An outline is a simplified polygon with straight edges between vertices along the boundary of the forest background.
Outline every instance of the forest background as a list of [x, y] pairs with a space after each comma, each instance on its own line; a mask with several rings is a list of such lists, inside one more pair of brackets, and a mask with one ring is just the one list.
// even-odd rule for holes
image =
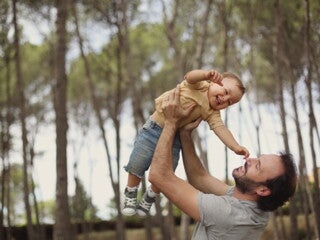
[[[14, 234], [11, 227], [25, 225], [27, 237], [31, 239], [52, 239], [44, 233], [43, 224], [54, 224], [54, 230], [51, 237], [55, 239], [74, 239], [76, 234], [73, 223], [88, 223], [80, 229], [88, 232], [93, 229], [90, 223], [111, 219], [115, 224], [114, 236], [118, 239], [130, 238], [130, 232], [125, 231], [130, 223], [140, 223], [139, 218], [124, 218], [120, 212], [127, 177], [122, 167], [127, 163], [136, 133], [154, 109], [154, 99], [180, 82], [187, 71], [197, 68], [234, 72], [243, 80], [248, 90], [240, 103], [223, 112], [223, 120], [240, 142], [250, 150], [252, 157], [267, 152], [289, 151], [294, 155], [300, 174], [298, 192], [288, 205], [276, 212], [271, 219], [273, 237], [280, 239], [319, 239], [320, 220], [319, 169], [319, 113], [320, 5], [319, 1], [297, 0], [288, 1], [272, 0], [265, 1], [253, 0], [183, 0], [130, 0], [81, 0], [34, 1], [0, 0], [0, 126], [1, 132], [0, 239], [9, 239]], [[220, 179], [233, 183], [230, 174], [233, 168], [243, 163], [241, 157], [226, 149], [209, 130], [205, 124], [201, 124], [195, 136], [198, 153], [209, 171]], [[144, 223], [146, 239], [153, 239], [153, 228], [159, 228], [162, 239], [190, 239], [190, 220], [162, 197]], [[176, 218], [181, 229], [178, 234], [172, 227]], [[185, 179], [182, 162], [177, 171], [178, 175]]]

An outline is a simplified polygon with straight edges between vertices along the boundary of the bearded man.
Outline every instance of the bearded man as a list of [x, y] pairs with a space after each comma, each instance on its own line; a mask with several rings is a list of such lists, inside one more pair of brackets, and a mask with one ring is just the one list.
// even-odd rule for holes
[[[192, 111], [193, 105], [183, 110], [179, 103], [179, 86], [170, 95], [168, 101], [164, 102], [162, 106], [166, 119], [162, 132], [155, 151], [150, 170], [149, 181], [153, 184], [174, 204], [197, 222], [193, 235], [193, 240], [216, 239], [222, 240], [239, 239], [258, 239], [269, 221], [269, 213], [281, 206], [292, 197], [295, 191], [297, 178], [296, 169], [292, 156], [286, 153], [274, 154], [264, 154], [257, 158], [246, 158], [244, 165], [234, 169], [232, 174], [235, 181], [235, 186], [230, 186], [215, 177], [210, 175], [204, 167], [196, 154], [191, 134], [201, 121], [201, 118], [183, 127], [182, 129], [178, 129], [179, 122]], [[182, 147], [182, 154], [185, 169], [189, 183], [183, 180], [175, 175], [172, 165], [172, 144], [177, 131], [179, 130]]]

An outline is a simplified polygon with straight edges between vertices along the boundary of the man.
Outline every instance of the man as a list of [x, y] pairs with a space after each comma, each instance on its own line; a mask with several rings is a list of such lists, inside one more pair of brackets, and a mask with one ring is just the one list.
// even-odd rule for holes
[[171, 92], [168, 99], [162, 106], [166, 118], [163, 130], [157, 145], [151, 165], [149, 181], [157, 187], [171, 201], [184, 212], [198, 222], [192, 238], [197, 240], [206, 239], [258, 239], [268, 223], [269, 215], [268, 213], [283, 205], [294, 193], [296, 185], [296, 169], [291, 156], [287, 154], [277, 155], [273, 154], [263, 155], [258, 158], [247, 158], [244, 165], [233, 170], [232, 174], [235, 180], [236, 186], [232, 187], [212, 176], [206, 171], [196, 154], [191, 136], [191, 131], [199, 125], [201, 118], [183, 127], [180, 132], [183, 159], [189, 184], [175, 175], [172, 166], [172, 146], [174, 137], [177, 133], [177, 128], [179, 121], [189, 114], [195, 106], [190, 106], [186, 109], [182, 109], [179, 104], [179, 85], [175, 90]]

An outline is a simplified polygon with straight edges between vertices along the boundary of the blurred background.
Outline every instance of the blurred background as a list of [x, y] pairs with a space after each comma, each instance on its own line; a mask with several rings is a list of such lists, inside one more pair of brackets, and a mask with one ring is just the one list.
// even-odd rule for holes
[[[248, 91], [239, 103], [221, 112], [224, 122], [241, 144], [248, 148], [252, 156], [287, 151], [293, 153], [299, 172], [299, 184], [294, 199], [271, 215], [270, 223], [260, 239], [319, 239], [320, 223], [319, 164], [320, 68], [320, 1], [303, 0], [280, 1], [238, 0], [81, 0], [41, 0], [0, 0], [0, 144], [0, 239], [68, 239], [177, 239], [184, 240], [191, 239], [194, 223], [162, 195], [146, 219], [121, 216], [124, 189], [127, 179], [123, 167], [127, 162], [137, 133], [154, 108], [154, 98], [181, 82], [185, 73], [193, 69], [214, 69], [220, 72], [233, 72], [241, 78]], [[244, 163], [242, 157], [225, 148], [205, 123], [200, 123], [194, 139], [198, 154], [210, 173], [233, 185], [232, 169]], [[175, 173], [185, 180], [182, 160]], [[144, 181], [140, 188], [144, 190], [148, 183]]]

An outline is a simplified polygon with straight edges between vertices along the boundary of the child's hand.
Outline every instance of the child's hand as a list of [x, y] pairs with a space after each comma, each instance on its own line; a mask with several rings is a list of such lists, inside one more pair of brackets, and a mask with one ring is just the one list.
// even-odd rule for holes
[[239, 145], [234, 151], [236, 154], [240, 155], [244, 155], [244, 157], [245, 159], [249, 157], [250, 154], [248, 150], [244, 147]]
[[223, 78], [221, 74], [218, 72], [214, 70], [210, 70], [209, 72], [208, 70], [207, 77], [210, 81], [218, 84], [222, 86], [223, 86], [222, 81]]

